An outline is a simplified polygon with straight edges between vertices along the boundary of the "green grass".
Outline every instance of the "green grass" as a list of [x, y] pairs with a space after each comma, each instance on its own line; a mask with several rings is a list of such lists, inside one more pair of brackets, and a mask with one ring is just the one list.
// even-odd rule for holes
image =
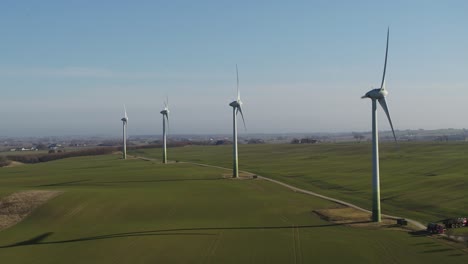
[[[380, 170], [382, 209], [384, 213], [404, 216], [426, 222], [436, 221], [450, 217], [468, 215], [468, 144], [464, 143], [449, 144], [445, 143], [403, 143], [398, 151], [394, 144], [381, 144], [380, 157]], [[323, 194], [351, 202], [366, 208], [371, 208], [371, 145], [364, 143], [348, 143], [350, 144], [284, 145], [239, 145], [240, 169], [249, 171]], [[231, 160], [232, 146], [193, 146], [188, 147], [168, 149], [169, 159], [198, 162], [222, 166], [229, 168], [232, 166]], [[160, 149], [139, 150], [135, 154], [160, 158]]]
[[[238, 180], [222, 179], [223, 170], [178, 163], [165, 165], [141, 160], [119, 160], [117, 155], [72, 158], [53, 162], [0, 169], [0, 197], [19, 190], [39, 189], [62, 190], [66, 192], [39, 208], [24, 221], [9, 229], [0, 231], [0, 258], [3, 263], [225, 263], [308, 263], [316, 262], [339, 263], [347, 262], [360, 263], [438, 263], [442, 262], [467, 263], [468, 255], [445, 244], [423, 236], [413, 236], [403, 232], [349, 227], [330, 224], [314, 215], [311, 210], [337, 206], [329, 202], [306, 195], [294, 192], [272, 183], [260, 180]], [[197, 148], [182, 148], [177, 150], [190, 152]], [[210, 148], [200, 148], [212, 153], [218, 153]], [[270, 146], [271, 150], [275, 150], [277, 146]]]

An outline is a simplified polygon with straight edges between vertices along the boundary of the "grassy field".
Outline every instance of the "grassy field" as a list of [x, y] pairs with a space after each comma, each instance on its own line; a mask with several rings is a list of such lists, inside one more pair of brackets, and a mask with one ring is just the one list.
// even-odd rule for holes
[[[311, 210], [336, 207], [335, 204], [306, 195], [293, 192], [270, 182], [259, 180], [231, 180], [222, 178], [223, 170], [178, 163], [164, 165], [153, 162], [137, 160], [121, 161], [116, 154], [103, 156], [72, 158], [53, 162], [0, 169], [0, 198], [20, 190], [60, 190], [64, 193], [40, 207], [25, 220], [12, 228], [0, 231], [0, 258], [3, 263], [310, 263], [314, 262], [397, 263], [467, 263], [468, 255], [444, 243], [422, 236], [414, 236], [405, 232], [334, 225], [319, 218]], [[211, 148], [199, 148], [212, 152]], [[197, 148], [186, 148], [189, 152]]]
[[[402, 143], [399, 150], [392, 144], [382, 144], [380, 153], [381, 189], [382, 209], [384, 213], [404, 216], [426, 222], [436, 221], [450, 217], [468, 215], [468, 144], [464, 143], [449, 144], [445, 143]], [[351, 202], [366, 208], [371, 208], [371, 145], [366, 143], [348, 143], [350, 144], [284, 145], [239, 145], [240, 169], [249, 171], [323, 194]], [[189, 161], [211, 164], [231, 168], [232, 146], [192, 146], [188, 147], [168, 149], [169, 158], [174, 160]], [[160, 158], [160, 149], [138, 151], [133, 154]]]

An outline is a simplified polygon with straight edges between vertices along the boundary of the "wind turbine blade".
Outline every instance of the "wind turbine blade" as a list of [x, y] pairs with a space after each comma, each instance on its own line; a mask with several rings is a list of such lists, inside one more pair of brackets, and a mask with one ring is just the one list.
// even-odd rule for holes
[[392, 122], [389, 112], [387, 104], [385, 98], [383, 98], [378, 100], [380, 105], [381, 105], [383, 109], [386, 114], [390, 124], [394, 138], [396, 144], [398, 145], [397, 139], [395, 133]]
[[239, 86], [239, 82], [238, 67], [236, 63], [236, 67], [237, 83], [237, 100], [240, 100], [240, 95]]
[[169, 132], [169, 121], [168, 114], [165, 114], [165, 115], [167, 122], [167, 129]]
[[386, 50], [384, 66], [383, 75], [380, 89], [383, 89], [384, 88], [385, 78], [387, 62], [388, 51], [389, 41], [389, 29], [388, 27], [387, 34], [387, 39]]
[[125, 104], [124, 105], [124, 115], [127, 120], [128, 118]]
[[247, 130], [246, 127], [245, 121], [241, 107], [242, 106], [238, 106], [237, 108], [237, 112], [240, 112], [243, 122], [244, 126], [244, 129]]

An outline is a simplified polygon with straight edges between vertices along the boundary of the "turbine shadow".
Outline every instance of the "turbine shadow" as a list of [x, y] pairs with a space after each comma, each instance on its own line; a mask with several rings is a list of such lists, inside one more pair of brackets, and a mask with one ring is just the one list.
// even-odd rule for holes
[[[286, 229], [295, 228], [299, 229], [318, 228], [324, 228], [343, 225], [346, 224], [326, 224], [324, 225], [312, 225], [290, 226], [259, 226], [237, 227], [211, 227], [189, 228], [167, 229], [143, 231], [129, 232], [111, 234], [105, 235], [85, 237], [73, 239], [55, 241], [41, 242], [46, 238], [53, 234], [53, 232], [48, 232], [24, 241], [21, 241], [10, 245], [0, 246], [0, 249], [5, 248], [9, 248], [23, 246], [42, 245], [57, 244], [70, 243], [117, 238], [132, 237], [157, 236], [172, 236], [176, 235], [185, 236], [214, 236], [217, 234], [204, 232], [202, 231], [240, 230], [259, 230]], [[354, 222], [350, 224], [367, 223], [365, 222]]]
[[53, 232], [49, 232], [38, 236], [31, 239], [12, 244], [4, 246], [0, 246], [0, 249], [7, 248], [17, 247], [22, 246], [43, 245], [58, 244], [89, 241], [96, 240], [107, 239], [125, 237], [133, 237], [156, 236], [173, 236], [177, 235], [192, 236], [212, 236], [216, 234], [204, 233], [160, 233], [162, 234], [148, 232], [148, 233], [141, 232], [121, 234], [102, 235], [102, 236], [87, 237], [75, 239], [57, 241], [41, 242], [43, 240], [47, 237], [54, 233]]
[[203, 181], [220, 180], [224, 180], [224, 178], [196, 178], [194, 179], [171, 179], [151, 180], [145, 180], [137, 181], [139, 180], [125, 181], [109, 181], [95, 182], [93, 183], [102, 184], [112, 184], [131, 183], [140, 183], [159, 182], [172, 182], [191, 181]]
[[108, 184], [114, 184], [137, 183], [146, 183], [167, 182], [171, 182], [194, 181], [203, 181], [220, 180], [224, 180], [224, 178], [197, 178], [193, 179], [172, 179], [150, 180], [139, 180], [117, 181], [108, 181], [88, 182], [91, 181], [90, 179], [86, 180], [72, 181], [68, 182], [64, 182], [49, 184], [39, 185], [33, 187], [45, 187], [68, 186], [100, 186]]
[[27, 240], [19, 242], [6, 246], [0, 247], [1, 248], [16, 247], [20, 246], [24, 246], [38, 244], [47, 243], [45, 242], [40, 242], [42, 241], [53, 234], [53, 232], [46, 232], [46, 233], [39, 235]]
[[38, 185], [33, 187], [47, 187], [60, 186], [75, 185], [75, 183], [79, 183], [83, 182], [90, 181], [90, 179], [85, 179], [87, 180], [80, 180], [64, 182], [50, 184]]
[[447, 248], [443, 249], [434, 249], [430, 250], [422, 251], [422, 253], [435, 253], [448, 252], [456, 250], [457, 249], [451, 248]]

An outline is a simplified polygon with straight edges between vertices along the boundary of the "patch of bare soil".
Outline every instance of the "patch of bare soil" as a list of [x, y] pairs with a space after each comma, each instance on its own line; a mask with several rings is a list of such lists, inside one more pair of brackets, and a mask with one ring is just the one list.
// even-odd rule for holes
[[0, 200], [0, 230], [8, 228], [18, 223], [24, 219], [32, 212], [38, 207], [46, 202], [64, 192], [60, 191], [36, 190], [32, 191], [27, 191], [17, 192], [10, 195]]
[[382, 218], [382, 221], [380, 223], [372, 222], [371, 214], [366, 212], [361, 211], [350, 207], [340, 207], [342, 208], [337, 208], [314, 210], [313, 212], [323, 219], [332, 223], [345, 225], [353, 227], [370, 228], [390, 228], [394, 229], [407, 230], [396, 224], [396, 220], [388, 218]]
[[11, 161], [9, 165], [8, 165], [4, 167], [14, 167], [24, 165], [24, 163], [19, 162], [15, 161]]

